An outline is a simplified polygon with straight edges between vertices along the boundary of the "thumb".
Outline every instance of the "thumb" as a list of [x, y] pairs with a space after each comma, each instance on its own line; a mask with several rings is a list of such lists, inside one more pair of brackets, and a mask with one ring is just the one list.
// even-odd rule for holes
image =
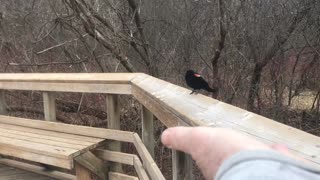
[[169, 148], [186, 152], [186, 153], [190, 154], [191, 149], [190, 146], [190, 140], [192, 143], [192, 128], [190, 127], [172, 127], [174, 128], [169, 128], [164, 131], [161, 136], [161, 140], [164, 145]]

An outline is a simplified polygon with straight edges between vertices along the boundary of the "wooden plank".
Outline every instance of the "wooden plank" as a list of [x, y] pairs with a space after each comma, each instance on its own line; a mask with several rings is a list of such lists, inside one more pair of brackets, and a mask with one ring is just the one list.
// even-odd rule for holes
[[33, 153], [51, 156], [54, 157], [67, 159], [69, 156], [77, 152], [78, 152], [78, 150], [67, 148], [50, 145], [46, 145], [38, 143], [16, 139], [9, 138], [1, 136], [0, 137], [0, 146], [7, 147], [14, 149], [18, 149], [22, 151], [32, 152]]
[[31, 172], [43, 175], [54, 178], [62, 180], [76, 180], [75, 176], [70, 174], [64, 173], [59, 171], [53, 170], [48, 171], [48, 170], [41, 166], [38, 166], [21, 162], [13, 160], [7, 159], [0, 159], [0, 164], [17, 168]]
[[[190, 95], [190, 90], [172, 84], [150, 76], [141, 79], [137, 78], [139, 80], [132, 79], [132, 92], [139, 102], [146, 106], [156, 116], [167, 126], [173, 126], [177, 125], [177, 122], [183, 121], [186, 125], [193, 126], [205, 126], [231, 128], [269, 144], [284, 144], [292, 151], [299, 156], [304, 158], [314, 165], [320, 168], [320, 148], [318, 145], [320, 141], [320, 138], [302, 131], [285, 125], [272, 120], [247, 111], [200, 94], [194, 95]], [[168, 116], [172, 119], [167, 120], [166, 116]]]
[[146, 148], [142, 142], [138, 134], [134, 134], [133, 136], [134, 140], [134, 144], [137, 151], [143, 162], [143, 165], [149, 174], [152, 180], [153, 179], [165, 179], [160, 170], [156, 164]]
[[[120, 130], [120, 112], [119, 99], [119, 95], [108, 95], [110, 94], [106, 95], [107, 106], [108, 124], [108, 129], [113, 129]], [[116, 141], [109, 141], [107, 144], [107, 149], [114, 151], [121, 151], [121, 143]], [[123, 172], [121, 164], [117, 163], [110, 163], [111, 171], [119, 172]]]
[[140, 160], [136, 155], [134, 158], [134, 166], [135, 170], [137, 173], [140, 180], [149, 180], [149, 178]]
[[193, 171], [192, 160], [191, 156], [179, 151], [172, 150], [172, 168], [173, 180], [182, 180], [180, 179], [187, 180], [193, 180], [194, 178]]
[[44, 110], [45, 120], [48, 121], [56, 121], [56, 112], [55, 95], [53, 93], [49, 92], [43, 92], [43, 98]]
[[155, 145], [154, 134], [154, 124], [153, 115], [147, 108], [142, 105], [141, 110], [142, 108], [142, 140], [144, 144], [148, 150], [150, 154], [153, 158], [155, 157], [154, 150]]
[[24, 171], [19, 171], [18, 169], [6, 168], [7, 169], [3, 169], [7, 171], [2, 171], [1, 174], [2, 178], [1, 176], [1, 179], [14, 178], [18, 176], [23, 176], [29, 173]]
[[3, 177], [3, 179], [1, 178], [3, 180], [52, 180], [56, 180], [56, 179], [48, 177], [37, 175], [39, 174], [29, 173], [31, 172], [26, 172], [26, 174], [12, 175], [13, 176]]
[[136, 177], [127, 175], [115, 172], [110, 172], [108, 173], [109, 179], [110, 180], [140, 180]]
[[0, 114], [5, 115], [7, 114], [7, 107], [5, 98], [5, 94], [4, 90], [0, 90]]
[[119, 99], [119, 95], [106, 95], [107, 111], [108, 117], [108, 128], [111, 129], [115, 129], [119, 130], [120, 128], [120, 112]]
[[87, 83], [91, 84], [98, 83], [105, 84], [109, 83], [122, 84], [127, 84], [131, 82], [129, 81], [138, 75], [141, 75], [141, 73], [1, 73], [0, 76], [0, 82], [53, 82], [74, 83], [74, 82], [81, 83]]
[[68, 159], [66, 159], [58, 158], [46, 155], [38, 154], [30, 152], [27, 152], [19, 149], [7, 147], [8, 146], [0, 146], [0, 154], [14, 157], [18, 157], [22, 159], [28, 160], [41, 163], [55, 166], [63, 168], [70, 169], [73, 167], [73, 162]]
[[135, 155], [124, 153], [112, 151], [100, 149], [97, 149], [93, 151], [96, 156], [104, 160], [109, 161], [116, 162], [129, 165], [133, 165], [133, 159], [135, 156]]
[[92, 175], [91, 177], [91, 172], [86, 168], [81, 165], [82, 164], [75, 163], [76, 179], [77, 180], [93, 180]]
[[144, 92], [141, 88], [134, 85], [132, 85], [132, 94], [139, 102], [150, 110], [162, 123], [168, 127], [181, 126], [187, 126], [187, 124], [180, 118], [171, 112], [155, 100], [154, 99], [153, 97]]
[[[82, 166], [98, 176], [104, 180], [108, 179], [107, 178], [106, 172], [107, 168], [106, 164], [104, 164], [104, 162], [98, 158], [92, 153], [89, 151], [87, 152], [82, 154], [78, 156], [74, 159], [76, 163], [77, 164]], [[76, 169], [76, 170], [77, 171], [79, 169]], [[76, 172], [77, 174], [79, 173], [77, 172]], [[77, 167], [77, 165], [75, 166]]]
[[94, 93], [98, 93], [119, 94], [131, 94], [131, 86], [128, 84], [92, 84], [88, 82], [89, 83], [56, 83], [34, 82], [1, 82], [0, 80], [0, 88], [2, 89], [15, 90], [29, 90], [33, 91], [35, 90], [40, 91], [44, 91], [51, 92], [49, 91], [60, 92], [73, 92]]
[[18, 131], [19, 131], [22, 133], [26, 133], [26, 135], [33, 134], [36, 136], [38, 135], [41, 136], [47, 136], [49, 140], [50, 139], [54, 140], [58, 140], [62, 142], [72, 142], [75, 144], [92, 145], [92, 143], [97, 143], [101, 142], [102, 138], [98, 138], [90, 137], [79, 135], [64, 133], [60, 132], [56, 132], [48, 130], [43, 130], [39, 129], [31, 128], [8, 124], [0, 123], [0, 128], [3, 129]]
[[[52, 132], [50, 131], [41, 130], [29, 128], [25, 128], [23, 127], [10, 125], [0, 124], [0, 132], [4, 133], [21, 135], [27, 137], [41, 138], [41, 139], [54, 141], [66, 143], [74, 145], [89, 146], [102, 141], [103, 139], [94, 138], [94, 142], [81, 141], [81, 137], [85, 139], [85, 136], [81, 136], [75, 135], [79, 140], [72, 139], [72, 137], [70, 138], [69, 134]], [[56, 133], [60, 135], [60, 137], [55, 137]]]
[[[37, 143], [45, 145], [57, 146], [58, 147], [63, 147], [76, 150], [80, 150], [86, 148], [87, 146], [75, 144], [72, 144], [58, 141], [54, 141], [46, 139], [40, 136], [36, 137], [32, 137], [18, 134], [14, 133], [9, 132], [11, 131], [1, 132], [1, 128], [0, 130], [0, 137], [2, 137], [11, 138], [13, 142], [15, 139], [22, 140], [23, 140], [27, 142]], [[92, 143], [91, 145], [93, 145]]]
[[55, 122], [49, 122], [29, 119], [14, 117], [0, 115], [0, 123], [8, 124], [27, 127], [32, 128], [43, 130], [47, 130], [78, 135], [91, 137], [108, 139], [113, 140], [125, 142], [133, 142], [132, 135], [135, 133], [130, 132], [115, 130], [106, 129], [100, 128], [96, 128], [84, 126], [75, 125], [59, 123]]

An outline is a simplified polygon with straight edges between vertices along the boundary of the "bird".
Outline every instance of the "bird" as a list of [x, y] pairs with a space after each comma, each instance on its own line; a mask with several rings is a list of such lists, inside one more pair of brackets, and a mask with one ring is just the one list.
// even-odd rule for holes
[[202, 78], [200, 74], [192, 70], [187, 70], [187, 71], [185, 75], [186, 84], [193, 89], [191, 93], [189, 94], [193, 94], [197, 90], [203, 89], [209, 92], [213, 92], [213, 93], [217, 92], [217, 88], [211, 88], [206, 81]]

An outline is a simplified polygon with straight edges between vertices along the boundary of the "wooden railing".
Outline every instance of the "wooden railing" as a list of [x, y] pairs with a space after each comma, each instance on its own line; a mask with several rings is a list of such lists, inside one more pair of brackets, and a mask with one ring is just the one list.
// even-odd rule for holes
[[[260, 140], [268, 144], [277, 143], [284, 144], [291, 150], [298, 155], [306, 159], [316, 167], [320, 167], [320, 138], [297, 129], [285, 125], [269, 119], [200, 94], [194, 95], [190, 95], [190, 90], [184, 88], [142, 73], [123, 73], [91, 74], [67, 74], [60, 73], [56, 74], [0, 74], [0, 89], [5, 90], [31, 90], [42, 91], [44, 96], [45, 120], [55, 120], [55, 99], [51, 92], [63, 92], [104, 93], [107, 95], [108, 128], [115, 129], [120, 129], [120, 113], [118, 101], [118, 94], [128, 94], [134, 96], [143, 106], [141, 114], [142, 116], [142, 140], [152, 156], [154, 156], [153, 115], [157, 117], [162, 123], [168, 127], [177, 126], [201, 126], [222, 127], [231, 128]], [[189, 156], [182, 153], [173, 151], [173, 179], [192, 179], [192, 162]], [[6, 110], [3, 92], [0, 92], [0, 112], [5, 113]], [[109, 147], [110, 150], [120, 150], [120, 144], [116, 142]]]

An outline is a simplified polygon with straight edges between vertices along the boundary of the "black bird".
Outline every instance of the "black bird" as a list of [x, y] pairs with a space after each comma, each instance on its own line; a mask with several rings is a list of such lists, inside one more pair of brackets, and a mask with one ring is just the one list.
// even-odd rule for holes
[[188, 70], [185, 75], [185, 79], [188, 86], [194, 89], [193, 90], [190, 94], [192, 94], [198, 90], [203, 89], [209, 92], [217, 92], [217, 88], [211, 88], [208, 84], [201, 76], [201, 75], [192, 70]]

